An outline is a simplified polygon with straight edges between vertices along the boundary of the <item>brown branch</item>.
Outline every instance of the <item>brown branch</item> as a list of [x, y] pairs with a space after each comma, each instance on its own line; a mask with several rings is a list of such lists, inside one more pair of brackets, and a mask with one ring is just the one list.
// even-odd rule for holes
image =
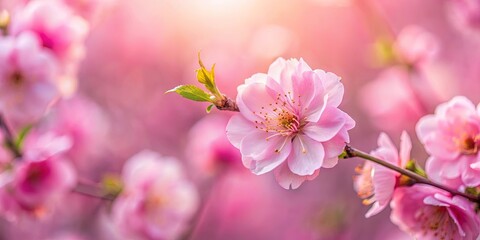
[[417, 183], [427, 184], [428, 185], [441, 189], [450, 193], [453, 195], [458, 195], [466, 198], [473, 202], [480, 203], [480, 199], [474, 196], [464, 193], [458, 191], [437, 183], [433, 182], [430, 180], [415, 173], [397, 166], [356, 149], [348, 145], [346, 145], [344, 149], [346, 154], [345, 158], [349, 158], [358, 157], [378, 164], [395, 171], [400, 173], [412, 179]]
[[79, 181], [76, 186], [72, 191], [79, 194], [90, 197], [104, 200], [111, 201], [115, 200], [116, 197], [114, 195], [107, 193], [97, 186], [92, 184], [88, 184], [84, 182]]
[[227, 111], [232, 111], [239, 112], [239, 110], [238, 106], [235, 101], [231, 99], [224, 95], [224, 99], [223, 98], [221, 102], [220, 103], [216, 104], [217, 109]]

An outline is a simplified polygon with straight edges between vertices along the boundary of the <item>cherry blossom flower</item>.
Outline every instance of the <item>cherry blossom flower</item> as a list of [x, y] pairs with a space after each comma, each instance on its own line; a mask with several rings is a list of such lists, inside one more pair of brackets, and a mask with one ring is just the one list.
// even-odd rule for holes
[[335, 74], [317, 70], [313, 70], [302, 60], [285, 60], [279, 57], [270, 67], [267, 74], [256, 74], [246, 80], [244, 84], [238, 87], [237, 103], [241, 113], [233, 116], [227, 126], [227, 135], [231, 143], [241, 151], [243, 164], [255, 174], [263, 174], [274, 169], [276, 178], [280, 185], [286, 188], [297, 188], [305, 180], [314, 179], [320, 167], [334, 167], [337, 163], [338, 157], [349, 138], [347, 131], [353, 128], [355, 124], [354, 120], [347, 114], [337, 108], [343, 99], [343, 85]]
[[234, 169], [244, 169], [241, 163], [241, 156], [237, 149], [230, 144], [225, 134], [225, 128], [229, 119], [227, 116], [219, 115], [209, 115], [195, 124], [190, 131], [188, 139], [189, 139], [186, 149], [186, 156], [196, 171], [205, 176], [211, 176], [220, 173], [220, 171], [233, 168]]
[[7, 116], [14, 125], [30, 123], [38, 119], [44, 113], [48, 106], [58, 95], [58, 89], [55, 82], [58, 72], [56, 61], [49, 51], [41, 48], [40, 39], [34, 34], [30, 32], [24, 32], [17, 37], [10, 37], [0, 38], [0, 111]]
[[62, 158], [61, 153], [68, 149], [71, 145], [70, 139], [66, 137], [59, 137], [53, 134], [45, 134], [40, 136], [30, 135], [25, 142], [25, 149], [24, 154], [13, 167], [12, 180], [4, 187], [0, 189], [0, 209], [3, 215], [8, 219], [15, 221], [23, 215], [30, 215], [36, 217], [43, 217], [50, 213], [60, 199], [70, 191], [76, 185], [76, 174], [72, 166], [66, 159]]
[[87, 98], [77, 93], [74, 97], [67, 99], [60, 99], [42, 120], [36, 130], [39, 132], [53, 132], [61, 136], [68, 136], [72, 141], [72, 146], [65, 154], [75, 165], [78, 170], [82, 173], [87, 173], [93, 170], [93, 167], [98, 163], [97, 159], [105, 145], [109, 125], [102, 110], [96, 103], [91, 101]]
[[[401, 174], [377, 164], [367, 161], [360, 170], [361, 175], [355, 177], [354, 186], [360, 197], [365, 199], [363, 203], [367, 205], [374, 204], [366, 214], [366, 218], [372, 216], [383, 210], [388, 204], [393, 194]], [[409, 135], [404, 131], [401, 136], [400, 153], [397, 149], [389, 137], [385, 133], [381, 133], [378, 139], [378, 143], [379, 147], [375, 150], [371, 152], [371, 155], [402, 168], [404, 168], [410, 159], [410, 153], [412, 146]]]
[[456, 25], [459, 25], [460, 28], [468, 27], [474, 29], [480, 29], [480, 3], [475, 0], [452, 0], [448, 2], [450, 16]]
[[409, 187], [400, 187], [395, 192], [391, 204], [392, 211], [391, 216], [391, 221], [397, 225], [404, 231], [411, 234], [416, 239], [461, 239], [474, 240], [479, 236], [480, 230], [480, 221], [474, 210], [474, 204], [459, 196], [452, 196], [448, 193], [430, 186], [419, 184]]
[[11, 34], [18, 35], [26, 31], [34, 32], [38, 36], [43, 47], [52, 51], [60, 66], [60, 75], [55, 79], [63, 95], [70, 96], [75, 92], [77, 85], [76, 75], [78, 70], [78, 64], [84, 55], [84, 42], [88, 32], [88, 23], [82, 18], [74, 14], [70, 8], [61, 1], [54, 0], [52, 1], [30, 1], [23, 7], [14, 12], [10, 29]]
[[82, 57], [84, 53], [84, 41], [88, 32], [88, 24], [80, 17], [75, 15], [69, 7], [60, 1], [29, 1], [26, 5], [15, 12], [12, 18], [11, 33], [17, 35], [25, 31], [31, 31], [38, 35], [41, 40], [41, 45], [46, 48], [50, 49], [61, 62], [76, 60]]
[[461, 185], [474, 187], [480, 185], [480, 169], [476, 168], [480, 161], [480, 108], [476, 109], [472, 102], [465, 97], [459, 96], [452, 99], [448, 102], [440, 105], [436, 108], [434, 115], [428, 115], [423, 117], [418, 123], [416, 127], [417, 134], [420, 140], [424, 145], [427, 152], [431, 155], [426, 163], [426, 171], [429, 177], [436, 181], [446, 184], [452, 187], [459, 188]]
[[145, 150], [135, 155], [126, 162], [122, 173], [122, 177], [124, 184], [124, 188], [121, 194], [115, 201], [112, 209], [113, 221], [119, 228], [119, 230], [132, 237], [141, 237], [149, 239], [175, 239], [182, 233], [196, 209], [197, 203], [197, 193], [193, 185], [183, 177], [179, 163], [174, 159], [167, 157], [163, 157], [156, 153], [151, 151]]
[[[375, 79], [367, 84], [361, 89], [359, 97], [361, 105], [371, 117], [373, 124], [379, 128], [385, 130], [399, 132], [415, 123], [421, 116], [425, 114], [421, 99], [417, 96], [409, 81], [416, 80], [411, 78], [412, 76], [402, 68], [398, 67], [392, 67], [384, 71]], [[387, 91], [384, 89], [395, 89], [395, 91]]]
[[417, 66], [423, 64], [432, 58], [436, 52], [438, 48], [438, 44], [436, 39], [433, 35], [422, 28], [418, 26], [413, 25], [404, 28], [399, 34], [394, 44], [394, 48], [400, 57], [409, 64], [415, 65]]

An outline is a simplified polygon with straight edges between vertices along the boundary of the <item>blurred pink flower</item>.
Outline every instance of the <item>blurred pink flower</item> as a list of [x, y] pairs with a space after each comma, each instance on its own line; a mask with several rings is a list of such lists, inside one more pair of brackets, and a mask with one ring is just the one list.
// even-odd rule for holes
[[31, 31], [37, 34], [41, 40], [41, 45], [46, 48], [50, 49], [54, 54], [64, 65], [66, 61], [75, 61], [82, 57], [84, 53], [84, 41], [88, 32], [88, 24], [81, 17], [74, 15], [70, 8], [60, 1], [54, 0], [52, 1], [30, 1], [23, 7], [18, 9], [13, 15], [11, 28], [10, 30], [13, 35], [18, 35], [25, 31]]
[[405, 61], [409, 64], [416, 66], [420, 65], [431, 59], [436, 52], [438, 48], [438, 43], [435, 37], [430, 33], [426, 31], [422, 28], [416, 25], [412, 25], [404, 28], [398, 35], [394, 47], [397, 52], [400, 56]]
[[174, 239], [179, 237], [182, 232], [187, 226], [188, 222], [196, 210], [198, 202], [198, 196], [193, 184], [186, 180], [176, 159], [161, 156], [154, 152], [145, 150], [130, 158], [125, 164], [122, 174], [122, 178], [124, 183], [124, 188], [121, 194], [115, 201], [112, 208], [113, 220], [120, 230], [130, 237], [136, 236], [151, 239]]
[[[366, 84], [361, 90], [359, 95], [362, 107], [366, 110], [374, 124], [381, 129], [391, 131], [398, 131], [409, 127], [421, 117], [424, 113], [424, 108], [420, 100], [409, 82], [413, 80], [409, 74], [405, 69], [398, 67], [394, 67], [384, 71], [374, 80]], [[393, 92], [389, 89], [395, 89]]]
[[24, 154], [22, 158], [17, 160], [18, 162], [14, 164], [12, 181], [1, 190], [1, 212], [9, 219], [15, 221], [19, 217], [25, 213], [38, 217], [43, 217], [51, 211], [62, 197], [70, 191], [76, 184], [76, 174], [72, 166], [64, 159], [59, 154], [69, 148], [71, 144], [69, 139], [65, 137], [58, 137], [52, 134], [46, 134], [40, 136], [30, 135], [25, 143]]
[[237, 103], [241, 113], [232, 117], [227, 127], [227, 135], [231, 143], [241, 151], [244, 165], [256, 174], [263, 174], [276, 168], [275, 175], [279, 184], [285, 188], [297, 188], [305, 180], [314, 178], [321, 167], [334, 167], [337, 163], [338, 157], [349, 138], [347, 131], [353, 128], [355, 123], [349, 115], [338, 109], [343, 97], [343, 86], [339, 77], [332, 73], [328, 73], [321, 70], [313, 70], [302, 60], [285, 60], [279, 57], [270, 67], [267, 74], [256, 74], [246, 80], [244, 84], [238, 87]]
[[[377, 164], [367, 161], [364, 165], [360, 172], [361, 175], [354, 177], [354, 187], [360, 197], [364, 199], [364, 204], [368, 205], [373, 203], [373, 205], [366, 214], [366, 218], [375, 215], [384, 209], [389, 203], [397, 184], [398, 178], [401, 174]], [[409, 135], [404, 131], [401, 136], [400, 153], [397, 149], [389, 137], [385, 133], [381, 133], [378, 139], [378, 148], [370, 153], [371, 155], [402, 168], [404, 168], [410, 159], [410, 153], [412, 145]]]
[[14, 12], [11, 25], [10, 30], [13, 35], [18, 35], [25, 31], [33, 31], [39, 38], [43, 47], [51, 50], [61, 66], [60, 71], [60, 75], [55, 79], [63, 95], [69, 96], [73, 94], [77, 87], [77, 80], [76, 76], [78, 69], [79, 60], [83, 58], [85, 49], [84, 42], [88, 32], [88, 23], [82, 18], [74, 14], [69, 7], [59, 0], [54, 0], [50, 1], [30, 1], [23, 7]]
[[114, 4], [117, 0], [61, 0], [66, 4], [77, 14], [85, 19], [90, 22], [95, 21], [101, 15], [103, 11]]
[[98, 156], [105, 147], [106, 136], [108, 129], [108, 123], [100, 107], [86, 97], [77, 94], [73, 97], [68, 99], [62, 99], [50, 110], [37, 129], [41, 132], [52, 132], [62, 136], [68, 136], [72, 141], [72, 147], [65, 153], [68, 158], [74, 162], [77, 168], [87, 171], [92, 170], [92, 166]]
[[416, 131], [420, 140], [424, 145], [427, 152], [431, 155], [427, 161], [426, 166], [426, 170], [429, 177], [437, 181], [451, 186], [457, 188], [463, 185], [474, 187], [480, 185], [480, 169], [473, 168], [480, 162], [480, 107], [476, 109], [473, 103], [463, 96], [456, 96], [448, 102], [441, 104], [436, 108], [434, 115], [428, 115], [423, 117], [418, 123], [416, 127]]
[[477, 0], [449, 0], [450, 13], [452, 20], [461, 26], [464, 26], [478, 29], [480, 26], [480, 2]]
[[47, 107], [59, 95], [55, 80], [58, 73], [58, 69], [54, 57], [47, 51], [41, 48], [40, 41], [35, 34], [28, 32], [24, 32], [16, 37], [10, 37], [0, 38], [0, 111], [15, 125], [21, 125], [35, 121], [44, 113]]
[[188, 138], [189, 141], [186, 148], [186, 158], [190, 161], [194, 168], [195, 172], [199, 172], [202, 176], [211, 176], [219, 173], [226, 168], [239, 168], [241, 165], [241, 156], [237, 149], [231, 145], [226, 136], [225, 131], [229, 118], [226, 116], [217, 114], [215, 115], [210, 115], [202, 119], [194, 125], [190, 131]]
[[450, 194], [438, 189], [425, 185], [417, 184], [411, 187], [401, 187], [396, 190], [391, 203], [392, 212], [390, 217], [393, 223], [397, 225], [404, 231], [411, 234], [416, 239], [463, 239], [474, 240], [479, 236], [480, 226], [480, 222], [478, 217], [474, 210], [474, 204], [459, 196], [450, 197]]

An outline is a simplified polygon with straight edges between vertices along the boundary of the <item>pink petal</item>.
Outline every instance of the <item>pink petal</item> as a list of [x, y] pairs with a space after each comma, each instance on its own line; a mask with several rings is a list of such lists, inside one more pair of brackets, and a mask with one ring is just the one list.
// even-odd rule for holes
[[277, 58], [270, 66], [268, 70], [268, 76], [272, 77], [275, 80], [279, 83], [280, 83], [280, 79], [282, 70], [284, 68], [286, 61], [286, 60], [280, 57], [281, 58]]
[[377, 141], [378, 146], [381, 147], [389, 149], [393, 151], [393, 152], [397, 152], [397, 149], [395, 145], [386, 133], [382, 132], [382, 134], [381, 132]]
[[314, 172], [315, 173], [309, 176], [300, 176], [291, 172], [289, 168], [287, 163], [285, 163], [281, 165], [276, 169], [275, 168], [274, 174], [277, 181], [280, 185], [281, 186], [286, 189], [296, 189], [306, 180], [311, 180], [317, 177], [319, 172], [318, 170]]
[[333, 73], [320, 70], [316, 69], [315, 72], [323, 81], [323, 85], [325, 89], [325, 95], [326, 93], [329, 97], [328, 102], [329, 105], [334, 107], [338, 107], [342, 101], [344, 93], [344, 87], [342, 83], [340, 82], [341, 78]]
[[250, 157], [255, 160], [260, 160], [275, 154], [277, 149], [281, 149], [285, 142], [287, 137], [282, 136], [280, 135], [271, 137], [274, 133], [269, 133], [262, 131], [256, 131], [252, 132], [248, 135], [243, 138], [240, 145], [240, 150], [242, 154]]
[[461, 177], [463, 182], [466, 186], [475, 187], [479, 185], [480, 185], [480, 171], [476, 170], [473, 169], [467, 166], [466, 166], [464, 170], [462, 171], [461, 172]]
[[325, 168], [332, 168], [336, 166], [338, 162], [338, 157], [333, 157], [331, 158], [326, 158], [323, 163], [322, 167]]
[[412, 148], [412, 144], [409, 136], [407, 132], [405, 131], [403, 131], [401, 136], [400, 149], [400, 157], [399, 166], [401, 167], [405, 167], [407, 163], [410, 159], [410, 153]]
[[332, 158], [336, 158], [342, 153], [344, 149], [346, 144], [346, 140], [341, 135], [337, 135], [331, 139], [327, 141], [322, 143], [325, 151], [325, 158], [328, 159]]
[[307, 136], [298, 134], [293, 141], [293, 150], [292, 154], [288, 157], [288, 165], [291, 171], [296, 174], [303, 176], [308, 175], [313, 175], [314, 171], [318, 169], [322, 166], [324, 159], [325, 154], [324, 149], [322, 143], [316, 141], [312, 139]]
[[320, 142], [324, 142], [329, 140], [333, 138], [339, 131], [343, 127], [345, 123], [344, 113], [337, 108], [331, 107], [327, 107], [324, 111], [318, 122], [314, 123], [310, 122], [304, 127], [303, 131], [306, 135], [315, 140]]
[[416, 126], [416, 132], [418, 137], [421, 142], [423, 142], [426, 137], [437, 129], [437, 120], [435, 116], [433, 115], [428, 115], [423, 117], [418, 121], [418, 122]]
[[290, 99], [291, 99], [292, 106], [297, 107], [295, 108], [300, 108], [300, 112], [307, 110], [316, 106], [310, 106], [310, 104], [316, 95], [316, 83], [320, 81], [313, 71], [308, 72], [304, 72], [300, 75], [295, 75], [292, 77], [293, 85], [293, 91], [292, 95]]
[[262, 83], [253, 83], [248, 85], [247, 85], [240, 90], [237, 97], [237, 104], [240, 110], [240, 112], [244, 117], [253, 122], [257, 121], [261, 122], [263, 120], [261, 116], [263, 115], [259, 112], [263, 112], [263, 108], [267, 107], [270, 103], [274, 103], [275, 101], [270, 95], [267, 90], [266, 84]]
[[244, 116], [240, 114], [236, 114], [230, 119], [227, 125], [226, 130], [227, 137], [232, 145], [239, 149], [240, 148], [240, 144], [243, 138], [251, 133], [256, 130], [252, 122], [248, 121]]
[[[317, 95], [312, 101], [312, 102], [308, 108], [304, 113], [306, 117], [306, 121], [311, 122], [318, 122], [318, 121], [322, 115], [328, 104], [328, 95], [317, 94]], [[316, 91], [322, 91], [320, 90], [316, 89], [318, 90]]]
[[264, 159], [263, 159], [256, 161], [255, 160], [250, 163], [250, 169], [253, 173], [258, 175], [263, 174], [269, 172], [280, 165], [281, 163], [285, 162], [285, 161], [290, 154], [292, 150], [291, 138], [285, 138], [285, 141], [283, 146], [280, 152], [277, 152]]

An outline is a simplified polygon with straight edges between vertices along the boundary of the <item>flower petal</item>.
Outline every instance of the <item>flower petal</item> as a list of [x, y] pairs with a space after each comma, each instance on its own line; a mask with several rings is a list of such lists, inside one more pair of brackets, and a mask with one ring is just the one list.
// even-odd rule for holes
[[243, 138], [251, 133], [256, 130], [257, 130], [254, 126], [252, 122], [248, 121], [242, 114], [236, 114], [230, 119], [227, 125], [226, 130], [227, 137], [232, 145], [239, 149], [240, 148], [240, 144]]
[[400, 149], [400, 161], [398, 166], [403, 167], [405, 167], [408, 162], [410, 159], [410, 154], [412, 147], [412, 145], [410, 137], [406, 131], [403, 131], [401, 136]]
[[285, 162], [285, 161], [290, 154], [292, 149], [291, 139], [289, 138], [284, 138], [284, 142], [281, 151], [275, 153], [266, 158], [256, 161], [255, 160], [250, 163], [250, 169], [253, 173], [258, 175], [263, 174], [269, 172], [280, 165], [281, 163]]
[[278, 167], [274, 172], [275, 177], [277, 181], [280, 185], [281, 186], [286, 189], [296, 189], [306, 180], [311, 180], [317, 177], [319, 173], [319, 170], [316, 170], [313, 175], [307, 176], [300, 176], [296, 174], [293, 173], [289, 168], [287, 163], [284, 163]]
[[274, 134], [256, 130], [252, 132], [243, 138], [240, 145], [240, 150], [243, 155], [248, 156], [256, 160], [260, 160], [269, 156], [275, 154], [277, 149], [281, 149], [284, 144], [286, 137], [280, 136], [282, 135], [272, 136]]
[[345, 124], [345, 118], [344, 115], [346, 114], [337, 108], [331, 107], [327, 107], [324, 111], [317, 123], [309, 123], [304, 127], [303, 131], [306, 135], [315, 140], [320, 142], [324, 142], [329, 140], [333, 138]]
[[308, 175], [312, 175], [315, 170], [319, 169], [322, 165], [324, 160], [325, 154], [324, 149], [322, 143], [316, 141], [312, 139], [307, 136], [298, 134], [293, 141], [292, 152], [288, 159], [288, 165], [291, 171], [296, 174], [303, 176]]
[[329, 72], [326, 72], [322, 70], [315, 70], [315, 73], [319, 76], [323, 83], [324, 89], [325, 87], [325, 92], [329, 97], [328, 102], [329, 106], [338, 107], [340, 104], [343, 98], [344, 92], [344, 87], [342, 83], [340, 82], [341, 78], [333, 73]]

